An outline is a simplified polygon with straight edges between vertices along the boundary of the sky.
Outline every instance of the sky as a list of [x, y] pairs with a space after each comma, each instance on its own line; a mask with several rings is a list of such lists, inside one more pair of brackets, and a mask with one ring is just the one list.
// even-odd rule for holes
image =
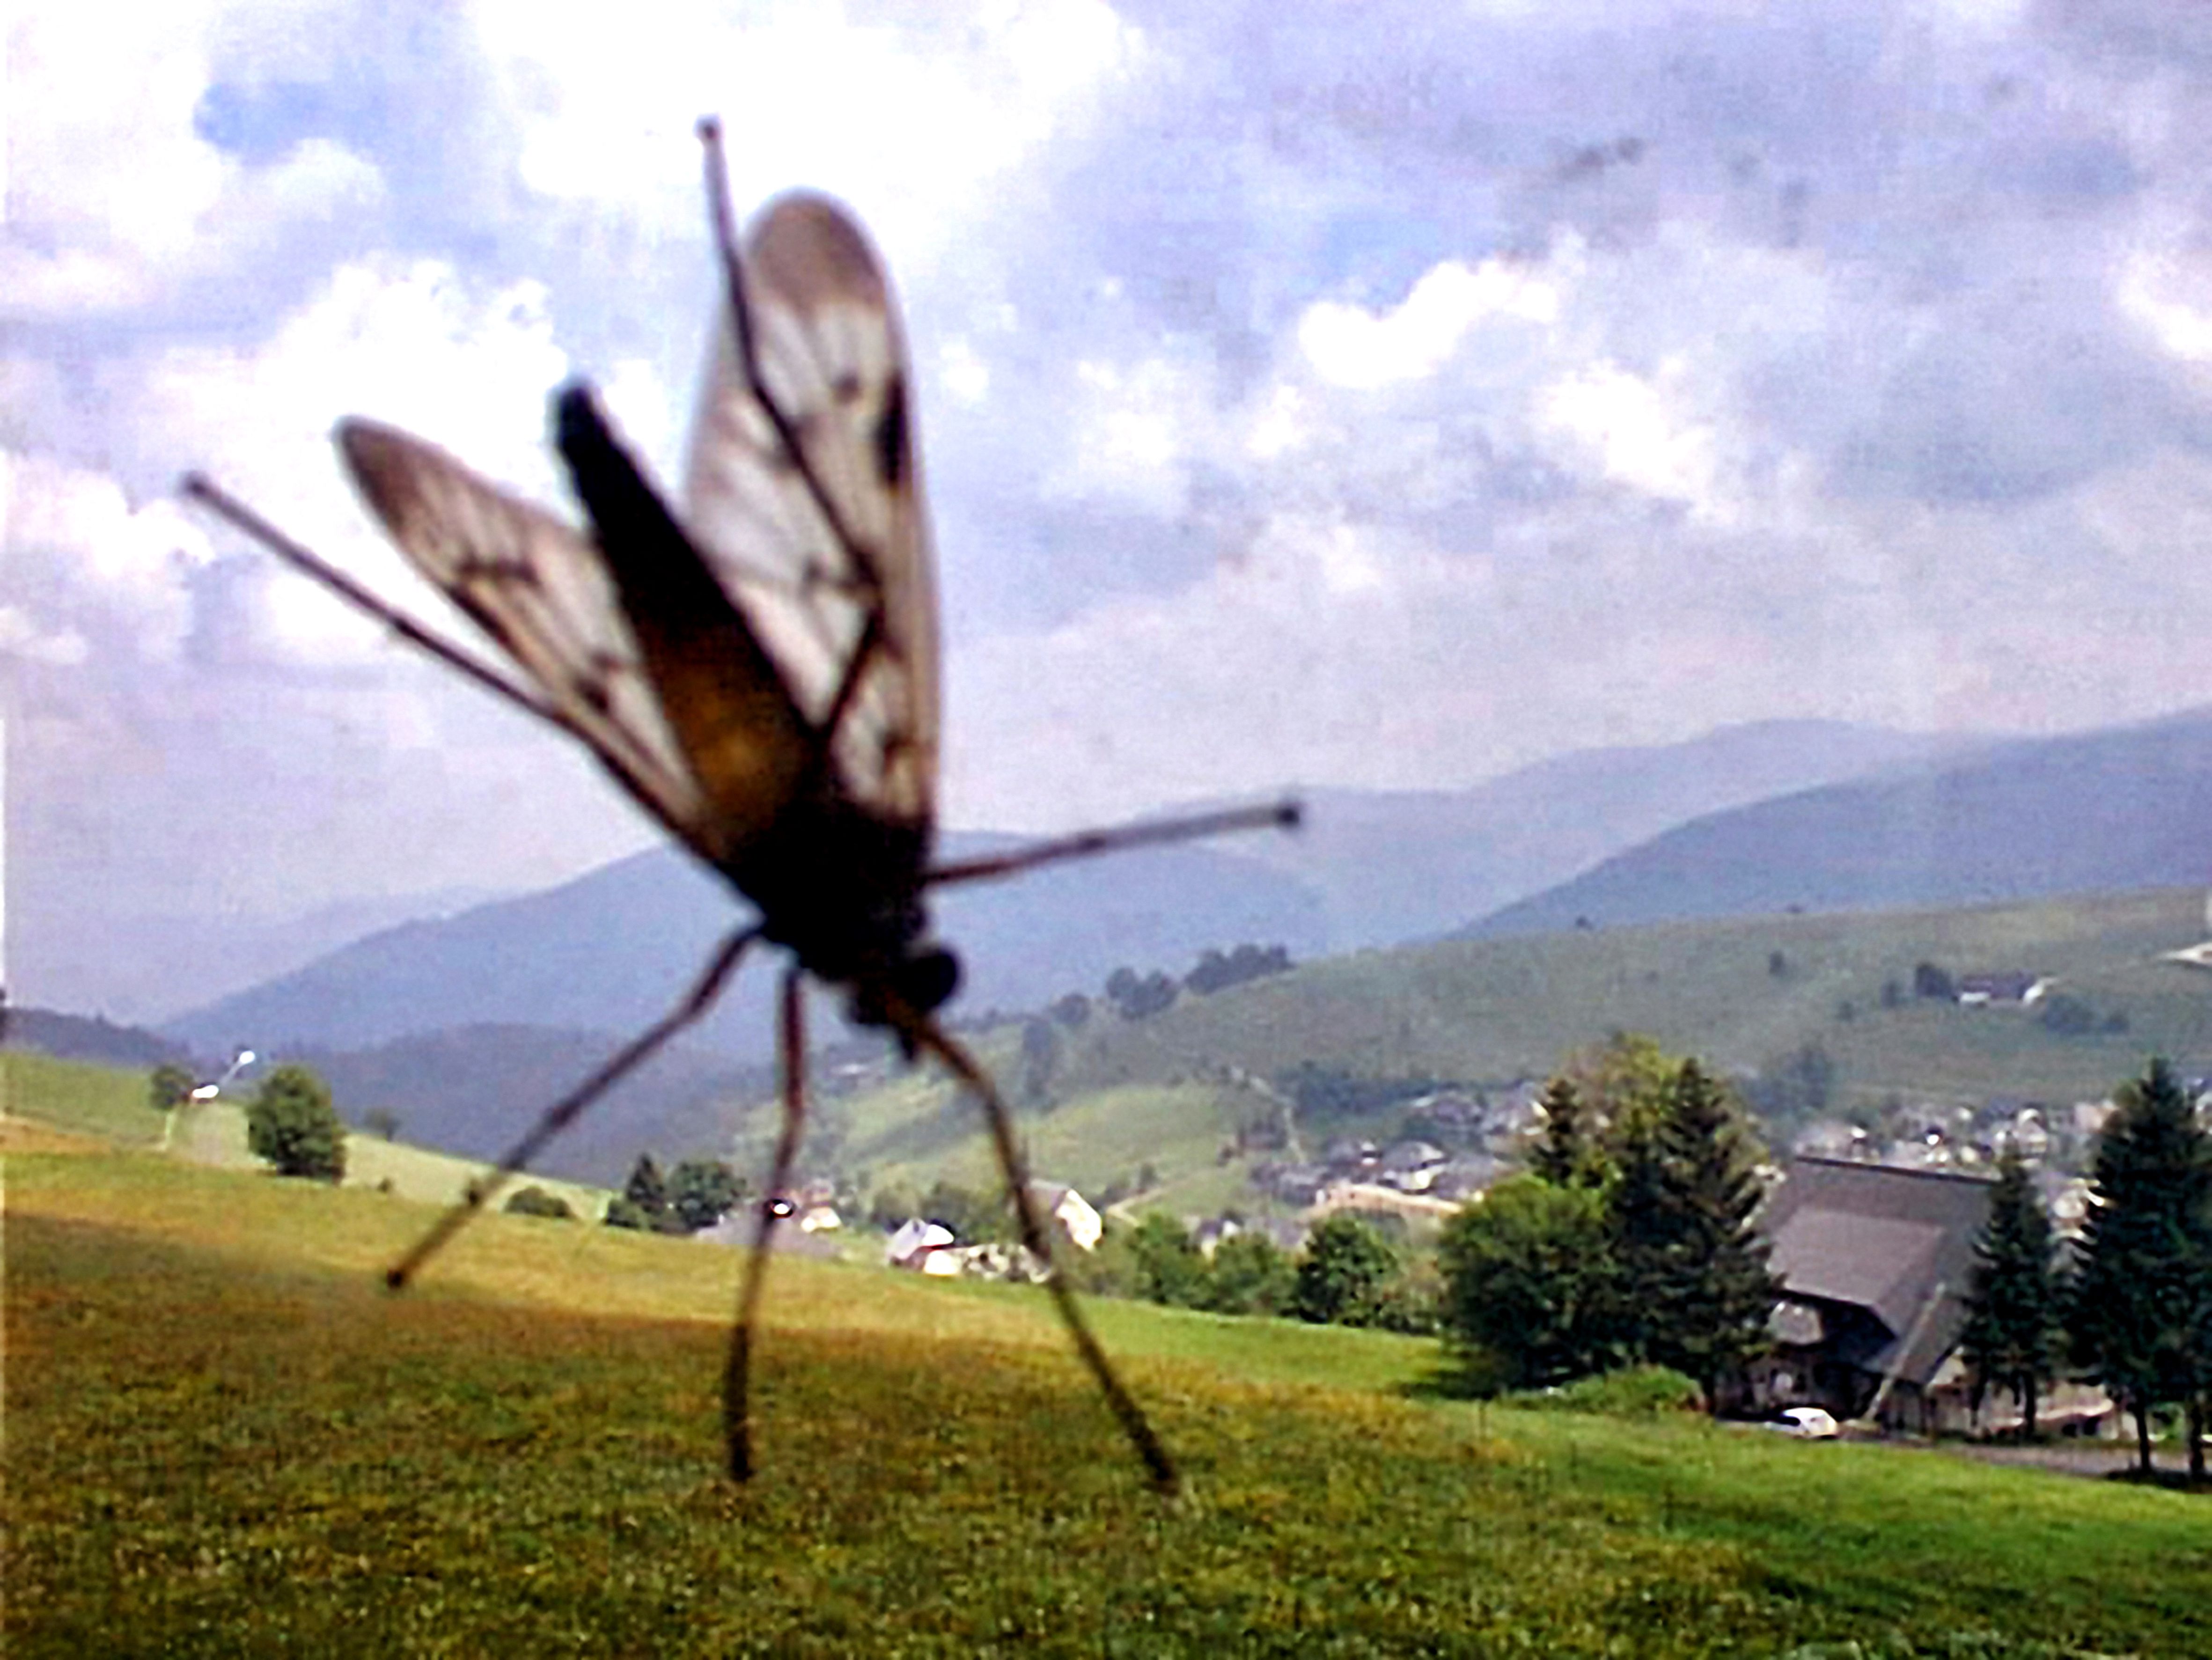
[[106, 6], [15, 0], [5, 39], [5, 222], [0, 231], [0, 694], [6, 722], [8, 982], [15, 999], [141, 1018], [228, 990], [257, 940], [554, 882], [649, 843], [655, 833], [572, 747], [400, 648], [173, 495], [179, 474], [199, 467], [331, 559], [460, 633], [370, 528], [328, 447], [337, 418], [363, 413], [414, 430], [549, 503], [563, 500], [544, 441], [547, 393], [582, 375], [665, 477], [675, 471], [714, 296], [694, 121], [719, 113], [741, 211], [799, 185], [845, 199], [878, 241], [905, 306], [939, 560], [946, 665], [945, 824], [1038, 832], [1288, 786], [1449, 789], [1571, 749], [1678, 740], [1735, 721], [1812, 716], [1927, 730], [2055, 732], [2152, 716], [2212, 700], [2212, 15], [2160, 3], [1449, 4], [1295, 0], [1180, 6], [1083, 0], [552, 7], [507, 0]]

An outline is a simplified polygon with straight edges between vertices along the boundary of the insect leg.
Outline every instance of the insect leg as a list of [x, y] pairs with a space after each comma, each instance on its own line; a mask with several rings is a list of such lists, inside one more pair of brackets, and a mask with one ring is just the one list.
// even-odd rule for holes
[[1180, 1477], [1173, 1460], [1141, 1408], [1122, 1383], [1084, 1316], [1074, 1292], [1054, 1263], [1049, 1243], [1030, 1190], [1025, 1164], [1013, 1132], [1011, 1113], [991, 1080], [972, 1057], [933, 1022], [895, 1000], [890, 1012], [896, 1028], [915, 1047], [934, 1055], [981, 1102], [1002, 1173], [1013, 1201], [1023, 1244], [1031, 1256], [1048, 1265], [1046, 1284], [1068, 1333], [1158, 1492], [1170, 1499], [1180, 1492]]
[[766, 1188], [762, 1196], [756, 1233], [742, 1281], [738, 1316], [733, 1327], [724, 1379], [724, 1417], [729, 1473], [733, 1481], [745, 1481], [752, 1472], [749, 1404], [750, 1355], [770, 1255], [771, 1237], [798, 1153], [804, 1123], [805, 1048], [801, 976], [796, 965], [787, 970], [781, 990], [777, 1043], [783, 1117]]
[[447, 1212], [428, 1234], [386, 1274], [387, 1286], [398, 1291], [549, 1142], [564, 1130], [605, 1091], [710, 1008], [738, 965], [745, 950], [761, 935], [757, 924], [734, 932], [720, 946], [681, 1001], [665, 1016], [619, 1051], [581, 1084], [544, 1111], [536, 1124], [507, 1153], [494, 1170], [471, 1183], [462, 1201]]
[[1083, 832], [1041, 842], [1000, 855], [988, 856], [937, 866], [925, 874], [925, 883], [932, 887], [1003, 877], [1049, 863], [1146, 846], [1259, 828], [1297, 829], [1303, 821], [1303, 806], [1293, 798], [1263, 806], [1227, 810]]

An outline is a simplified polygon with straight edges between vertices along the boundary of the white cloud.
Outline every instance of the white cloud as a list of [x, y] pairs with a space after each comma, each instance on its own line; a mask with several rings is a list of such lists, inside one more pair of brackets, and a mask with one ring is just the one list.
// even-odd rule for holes
[[2192, 366], [2212, 364], [2212, 265], [2142, 250], [2122, 262], [2114, 291], [2114, 302], [2123, 315], [2148, 332], [2164, 352]]
[[[173, 659], [192, 620], [184, 576], [211, 556], [206, 536], [174, 501], [158, 500], [134, 508], [113, 478], [45, 457], [0, 453], [0, 500], [4, 500], [4, 555], [13, 589], [40, 591], [46, 605], [64, 605], [64, 592], [96, 593], [109, 613], [123, 617], [139, 654], [155, 661]], [[88, 655], [84, 636], [64, 619], [40, 620], [21, 605], [8, 607], [9, 623], [0, 630], [0, 650], [53, 666], [74, 666]]]
[[848, 198], [910, 265], [957, 233], [957, 204], [974, 202], [1054, 133], [1081, 119], [1093, 94], [1142, 62], [1143, 37], [1098, 0], [981, 0], [964, 19], [936, 12], [900, 24], [863, 21], [813, 0], [787, 0], [738, 11], [706, 1], [657, 8], [649, 30], [597, 10], [544, 7], [532, 0], [477, 0], [471, 18], [501, 85], [508, 119], [520, 133], [523, 179], [544, 196], [615, 204], [651, 224], [688, 234], [697, 222], [695, 119], [718, 114], [740, 205], [802, 183]]
[[361, 211], [380, 194], [380, 179], [370, 165], [328, 140], [310, 141], [265, 167], [246, 167], [199, 135], [195, 118], [210, 84], [210, 12], [250, 8], [133, 7], [129, 15], [63, 2], [16, 5], [7, 41], [5, 239], [0, 244], [0, 301], [16, 316], [52, 318], [115, 311], [156, 299], [191, 276], [262, 252], [284, 226]]
[[[378, 589], [421, 606], [428, 592], [375, 532], [346, 484], [329, 437], [337, 417], [357, 413], [404, 429], [448, 449], [487, 477], [543, 500], [558, 501], [558, 489], [545, 444], [547, 394], [567, 376], [568, 360], [555, 341], [544, 293], [536, 283], [517, 284], [483, 294], [441, 261], [348, 265], [258, 348], [179, 347], [160, 356], [144, 373], [144, 414], [233, 494]], [[305, 581], [283, 581], [267, 587], [264, 645], [281, 656], [302, 662], [354, 659], [379, 648], [380, 633]], [[625, 415], [641, 418], [652, 406], [635, 368], [620, 375]]]
[[1066, 410], [1060, 462], [1044, 483], [1047, 494], [1066, 499], [1108, 502], [1165, 518], [1174, 517], [1185, 508], [1188, 466], [1204, 452], [1200, 437], [1210, 407], [1202, 369], [1164, 357], [1150, 357], [1127, 366], [1090, 359], [1075, 364], [1071, 407]]
[[1396, 307], [1379, 312], [1342, 301], [1320, 301], [1309, 307], [1297, 323], [1297, 336], [1304, 356], [1323, 381], [1346, 388], [1371, 389], [1431, 376], [1456, 354], [1470, 331], [1495, 319], [1542, 327], [1558, 321], [1562, 297], [1553, 282], [1517, 263], [1491, 258], [1472, 267], [1456, 259], [1443, 261], [1423, 274]]
[[1679, 364], [1664, 367], [1656, 380], [1646, 380], [1602, 361], [1573, 374], [1545, 388], [1536, 399], [1539, 427], [1570, 439], [1573, 448], [1594, 456], [1604, 477], [1648, 496], [1686, 504], [1704, 519], [1724, 520], [1731, 510], [1718, 491], [1719, 462], [1715, 429], [1683, 410], [1676, 389], [1682, 376]]

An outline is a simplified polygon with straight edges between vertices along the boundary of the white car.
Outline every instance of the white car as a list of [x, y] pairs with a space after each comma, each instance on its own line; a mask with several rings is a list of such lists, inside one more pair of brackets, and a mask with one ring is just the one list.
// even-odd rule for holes
[[1815, 1439], [1838, 1438], [1840, 1434], [1839, 1425], [1827, 1410], [1815, 1407], [1795, 1407], [1782, 1410], [1768, 1427], [1796, 1438]]

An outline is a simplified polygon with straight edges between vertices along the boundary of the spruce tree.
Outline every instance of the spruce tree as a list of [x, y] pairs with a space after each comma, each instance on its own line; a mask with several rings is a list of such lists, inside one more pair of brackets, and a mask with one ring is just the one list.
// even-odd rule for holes
[[2154, 1058], [2143, 1078], [2126, 1085], [2097, 1145], [2090, 1210], [2086, 1219], [2068, 1322], [2074, 1356], [2130, 1413], [2136, 1420], [2140, 1468], [2151, 1472], [2148, 1414], [2159, 1404], [2179, 1403], [2189, 1411], [2191, 1474], [2202, 1476], [2205, 1399], [2212, 1395], [2212, 1356], [2205, 1338], [2212, 1328], [2212, 1139], [2196, 1122], [2189, 1098], [2168, 1062]]
[[1752, 1225], [1764, 1193], [1756, 1173], [1759, 1148], [1733, 1098], [1691, 1060], [1680, 1066], [1656, 1116], [1629, 1125], [1620, 1148], [1612, 1209], [1625, 1329], [1643, 1357], [1697, 1378], [1717, 1411], [1724, 1389], [1765, 1347], [1766, 1322], [1781, 1288], [1767, 1267], [1769, 1247]]
[[2022, 1405], [2024, 1436], [2034, 1438], [2039, 1387], [2053, 1377], [2062, 1329], [2061, 1294], [2054, 1263], [2052, 1225], [2025, 1162], [2008, 1146], [2002, 1157], [1986, 1221], [1978, 1237], [1966, 1298], [1967, 1317], [1960, 1339], [1976, 1409], [1992, 1384], [2009, 1389]]
[[1572, 1079], [1563, 1073], [1550, 1079], [1540, 1101], [1547, 1116], [1543, 1137], [1529, 1155], [1532, 1172], [1556, 1187], [1595, 1185], [1603, 1159], [1595, 1139], [1593, 1111], [1584, 1104], [1580, 1091]]

